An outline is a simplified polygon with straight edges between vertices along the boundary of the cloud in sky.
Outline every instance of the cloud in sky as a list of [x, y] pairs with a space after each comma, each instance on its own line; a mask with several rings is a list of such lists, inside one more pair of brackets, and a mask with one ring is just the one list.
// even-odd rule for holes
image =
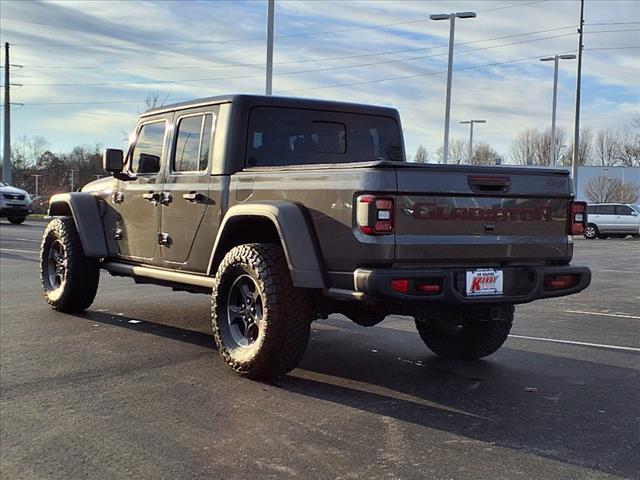
[[[292, 1], [276, 0], [276, 28], [274, 94], [314, 97], [396, 106], [401, 112], [409, 154], [421, 143], [433, 152], [442, 144], [447, 57], [448, 23], [427, 20], [430, 13], [475, 10], [478, 18], [457, 21], [451, 137], [467, 138], [467, 127], [457, 122], [470, 118], [485, 118], [488, 123], [477, 128], [475, 138], [492, 144], [506, 157], [512, 137], [525, 128], [546, 128], [550, 123], [553, 65], [536, 60], [542, 56], [576, 51], [579, 1], [553, 1]], [[12, 89], [12, 101], [25, 104], [12, 112], [13, 137], [42, 134], [60, 151], [83, 142], [119, 146], [123, 131], [131, 128], [148, 92], [159, 90], [169, 101], [228, 93], [264, 93], [266, 1], [122, 1], [2, 1], [1, 40], [11, 43], [11, 62], [25, 67], [12, 69], [12, 82], [24, 85]], [[618, 127], [640, 115], [640, 1], [587, 1], [583, 72], [582, 125], [597, 128]], [[560, 71], [558, 97], [558, 124], [571, 132], [573, 121], [576, 61], [562, 61]]]

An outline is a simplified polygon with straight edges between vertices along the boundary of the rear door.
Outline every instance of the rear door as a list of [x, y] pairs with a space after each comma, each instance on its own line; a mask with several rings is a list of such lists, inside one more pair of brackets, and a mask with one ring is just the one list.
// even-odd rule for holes
[[176, 113], [175, 120], [175, 131], [172, 142], [170, 160], [167, 166], [166, 180], [163, 189], [162, 216], [160, 232], [162, 260], [172, 268], [186, 268], [197, 233], [209, 208], [215, 209], [216, 198], [210, 194], [212, 145], [218, 111], [218, 106], [207, 107]]
[[596, 207], [597, 219], [597, 224], [598, 228], [601, 233], [613, 233], [619, 231], [619, 228], [617, 224], [616, 211], [616, 206], [607, 204], [608, 205], [599, 205]]
[[487, 261], [493, 264], [516, 261], [537, 261], [567, 258], [569, 254], [567, 238], [567, 214], [570, 197], [570, 180], [567, 174], [560, 172], [500, 168], [478, 169], [471, 167], [405, 167], [397, 169], [398, 193], [396, 211], [396, 260], [405, 264], [431, 262], [435, 264], [482, 264]]

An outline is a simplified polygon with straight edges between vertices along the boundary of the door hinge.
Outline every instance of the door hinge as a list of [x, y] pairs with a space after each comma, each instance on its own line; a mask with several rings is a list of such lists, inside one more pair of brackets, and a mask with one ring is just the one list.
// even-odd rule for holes
[[160, 232], [157, 236], [158, 244], [162, 246], [169, 246], [171, 243], [171, 239], [169, 234], [167, 233]]
[[117, 191], [112, 194], [112, 199], [113, 203], [122, 203], [124, 199], [124, 196], [122, 192], [121, 191]]
[[160, 203], [165, 206], [172, 202], [173, 198], [171, 194], [168, 192], [161, 192], [160, 195]]
[[114, 229], [113, 238], [115, 240], [121, 240], [123, 237], [123, 230], [119, 228]]

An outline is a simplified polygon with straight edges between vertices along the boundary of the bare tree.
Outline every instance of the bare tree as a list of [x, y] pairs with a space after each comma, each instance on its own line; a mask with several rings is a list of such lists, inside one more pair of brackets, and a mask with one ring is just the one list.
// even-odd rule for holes
[[426, 149], [423, 145], [419, 145], [419, 146], [416, 151], [414, 158], [414, 162], [419, 163], [427, 163], [428, 161], [428, 153]]
[[626, 182], [620, 184], [619, 193], [619, 197], [618, 201], [622, 203], [637, 203], [640, 199], [640, 184], [633, 182]]
[[585, 192], [588, 199], [595, 203], [615, 202], [628, 203], [636, 203], [640, 198], [640, 184], [633, 182], [623, 182], [619, 179], [605, 176], [598, 176], [589, 181], [585, 188]]
[[[583, 166], [588, 165], [592, 162], [593, 150], [593, 136], [591, 128], [585, 127], [580, 130], [580, 140], [578, 154], [578, 165]], [[559, 164], [568, 166], [573, 164], [574, 147], [573, 144], [574, 140], [573, 139], [570, 148], [559, 158]]]
[[539, 132], [535, 129], [528, 129], [519, 133], [512, 142], [510, 151], [510, 155], [514, 163], [521, 165], [534, 165], [534, 154], [538, 140]]
[[618, 155], [620, 142], [617, 133], [610, 129], [598, 131], [595, 141], [595, 157], [598, 164], [602, 166], [610, 166], [616, 164], [616, 158]]
[[492, 147], [488, 144], [484, 142], [478, 142], [475, 146], [471, 164], [478, 165], [495, 165], [500, 157], [497, 151]]
[[620, 184], [620, 180], [605, 176], [599, 176], [592, 179], [586, 184], [585, 193], [589, 200], [594, 203], [600, 203], [617, 201], [618, 192]]
[[617, 163], [630, 167], [640, 167], [640, 117], [636, 117], [630, 124], [625, 126], [620, 132], [617, 156]]
[[169, 94], [166, 94], [163, 98], [160, 91], [153, 91], [148, 93], [145, 99], [145, 111], [158, 107], [162, 106], [168, 101]]
[[[452, 139], [449, 144], [448, 164], [459, 164], [468, 163], [468, 142], [462, 139], [458, 138], [456, 139]], [[440, 147], [436, 152], [436, 156], [439, 163], [442, 163], [443, 157], [443, 147]]]

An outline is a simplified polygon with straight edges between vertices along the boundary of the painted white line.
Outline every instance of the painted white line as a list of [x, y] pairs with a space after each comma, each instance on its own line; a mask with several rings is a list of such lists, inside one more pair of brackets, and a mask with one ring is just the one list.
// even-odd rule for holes
[[640, 271], [626, 270], [603, 269], [593, 269], [594, 271], [599, 272], [618, 273], [624, 273], [635, 274], [640, 275]]
[[584, 346], [596, 347], [617, 350], [637, 352], [640, 353], [640, 348], [629, 347], [592, 343], [566, 340], [527, 336], [510, 334], [509, 337], [521, 339], [540, 341], [573, 345]]
[[596, 312], [580, 311], [572, 310], [567, 310], [564, 312], [569, 313], [574, 313], [588, 315], [603, 316], [616, 317], [623, 318], [636, 319], [640, 320], [640, 316], [637, 316], [625, 314], [606, 313]]
[[[16, 238], [12, 240], [19, 241], [23, 241], [39, 243], [42, 241], [39, 239], [34, 239], [20, 238]], [[12, 239], [7, 239], [7, 241], [10, 241]], [[638, 273], [640, 273], [639, 271]]]
[[24, 253], [39, 254], [39, 252], [37, 251], [31, 251], [14, 249], [10, 249], [0, 248], [0, 252], [7, 252]]

